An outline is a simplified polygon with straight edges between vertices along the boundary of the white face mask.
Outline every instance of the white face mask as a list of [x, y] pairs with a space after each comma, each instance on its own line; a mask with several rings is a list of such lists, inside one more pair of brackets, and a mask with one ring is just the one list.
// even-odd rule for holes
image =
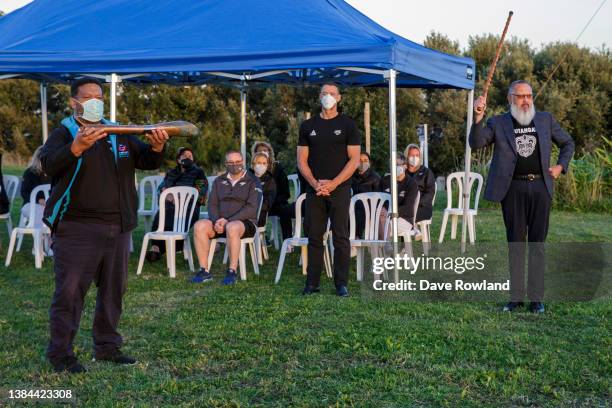
[[104, 101], [94, 98], [93, 98], [82, 103], [77, 101], [81, 105], [84, 111], [78, 116], [89, 122], [98, 122], [103, 119], [104, 111]]
[[404, 166], [402, 166], [398, 165], [397, 167], [396, 165], [396, 172], [398, 177], [404, 175], [405, 171], [405, 170]]
[[267, 166], [263, 164], [256, 164], [254, 167], [254, 173], [259, 177], [263, 175], [266, 171], [267, 170]]
[[332, 108], [337, 102], [335, 98], [331, 95], [327, 94], [322, 97], [321, 97], [320, 101], [324, 109], [328, 110]]
[[363, 173], [367, 171], [370, 167], [370, 163], [368, 162], [362, 162], [361, 164], [360, 162], [358, 169], [360, 173]]
[[410, 166], [413, 167], [418, 167], [420, 163], [420, 157], [418, 156], [409, 156], [408, 161]]

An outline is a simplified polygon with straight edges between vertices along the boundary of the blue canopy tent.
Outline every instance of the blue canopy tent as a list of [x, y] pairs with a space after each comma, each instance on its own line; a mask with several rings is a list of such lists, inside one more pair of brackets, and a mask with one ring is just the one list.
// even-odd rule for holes
[[[416, 44], [383, 28], [342, 0], [248, 0], [108, 0], [101, 2], [77, 0], [36, 0], [0, 19], [0, 79], [18, 77], [41, 81], [41, 103], [46, 117], [46, 82], [68, 82], [76, 77], [92, 75], [111, 83], [111, 121], [115, 117], [116, 85], [120, 81], [185, 85], [222, 84], [240, 87], [241, 93], [241, 148], [246, 152], [246, 91], [248, 87], [279, 83], [303, 86], [332, 81], [347, 86], [387, 86], [389, 90], [390, 177], [395, 181], [396, 137], [396, 118], [395, 99], [397, 87], [470, 89], [469, 100], [473, 99], [475, 65], [473, 59], [448, 55]], [[392, 213], [397, 215], [396, 186], [392, 182]], [[466, 170], [469, 169], [469, 147], [466, 142]], [[393, 238], [397, 238], [397, 221], [393, 218]], [[468, 105], [468, 130], [471, 123], [471, 101]]]

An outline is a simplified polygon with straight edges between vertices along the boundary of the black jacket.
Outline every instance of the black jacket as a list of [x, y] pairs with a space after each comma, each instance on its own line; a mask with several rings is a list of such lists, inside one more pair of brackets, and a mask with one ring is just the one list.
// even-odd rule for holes
[[[500, 202], [506, 196], [513, 178], [518, 155], [515, 143], [514, 129], [511, 114], [508, 112], [502, 115], [494, 116], [486, 121], [483, 119], [479, 122], [473, 124], [469, 136], [469, 146], [475, 150], [494, 143], [493, 155], [490, 166], [484, 196], [488, 201]], [[547, 170], [551, 165], [552, 148], [553, 142], [559, 149], [559, 155], [556, 163], [563, 167], [563, 174], [567, 171], [575, 149], [574, 141], [568, 133], [564, 131], [549, 112], [536, 112], [533, 120], [538, 136], [542, 176], [549, 194], [552, 199], [554, 180]]]
[[272, 173], [276, 186], [276, 194], [273, 203], [272, 207], [274, 207], [287, 204], [291, 194], [290, 192], [289, 181], [286, 173], [281, 163], [277, 161], [274, 166]]
[[[415, 212], [414, 214], [414, 208], [418, 193], [418, 187], [416, 182], [409, 176], [405, 176], [403, 180], [397, 182], [398, 194], [398, 215], [414, 225]], [[381, 179], [380, 187], [380, 191], [390, 193], [390, 176], [388, 175]]]
[[373, 169], [369, 168], [367, 171], [361, 174], [357, 171], [353, 174], [351, 182], [351, 186], [353, 193], [353, 195], [361, 193], [374, 192], [379, 191], [380, 177]]
[[[27, 168], [22, 176], [22, 180], [20, 193], [23, 201], [23, 205], [29, 203], [30, 199], [30, 194], [37, 186], [50, 183], [49, 177], [45, 174], [38, 174], [34, 172], [31, 168]], [[41, 191], [36, 198], [37, 202], [40, 198], [44, 199], [44, 195]]]
[[[111, 136], [98, 141], [78, 158], [71, 153], [72, 134], [66, 126], [62, 125], [51, 133], [41, 152], [41, 160], [44, 172], [51, 178], [51, 194], [45, 208], [43, 220], [53, 231], [68, 212], [72, 218], [87, 222], [95, 219], [102, 222], [113, 217], [115, 213], [119, 215], [119, 222], [124, 232], [132, 230], [137, 226], [137, 195], [135, 185], [135, 169], [153, 170], [159, 168], [163, 160], [163, 152], [158, 153], [153, 151], [150, 145], [144, 143], [134, 136], [128, 135], [116, 135], [116, 149], [112, 149]], [[104, 171], [108, 166], [109, 160], [114, 171]], [[114, 186], [117, 191], [107, 191], [109, 186]], [[115, 203], [106, 196], [118, 198]], [[109, 202], [115, 208], [109, 207]], [[112, 165], [114, 159], [116, 164]]]
[[406, 172], [407, 176], [411, 177], [417, 184], [420, 195], [419, 205], [416, 217], [416, 222], [431, 219], [433, 211], [432, 207], [435, 191], [435, 177], [432, 171], [428, 168], [422, 165], [414, 174]]
[[257, 226], [264, 226], [267, 218], [267, 214], [271, 209], [276, 197], [277, 191], [276, 183], [271, 173], [267, 171], [260, 177], [257, 177], [251, 169], [249, 169], [252, 175], [258, 178], [263, 190], [263, 197], [262, 206]]
[[202, 168], [194, 164], [194, 165], [184, 171], [180, 171], [182, 166], [178, 165], [167, 173], [159, 187], [160, 191], [166, 188], [180, 186], [195, 187], [199, 193], [198, 202], [199, 206], [205, 204], [208, 190], [209, 188], [207, 178]]

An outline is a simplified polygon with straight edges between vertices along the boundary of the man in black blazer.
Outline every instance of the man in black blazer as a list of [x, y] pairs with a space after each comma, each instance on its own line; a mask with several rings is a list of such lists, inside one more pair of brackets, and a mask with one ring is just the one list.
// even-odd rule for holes
[[[525, 241], [529, 242], [529, 247], [527, 296], [530, 300], [529, 310], [535, 313], [543, 313], [544, 277], [544, 242], [547, 235], [554, 180], [567, 170], [574, 151], [574, 143], [570, 135], [563, 130], [550, 113], [535, 111], [531, 86], [524, 79], [511, 83], [508, 93], [510, 112], [483, 120], [487, 103], [482, 95], [474, 103], [475, 118], [469, 137], [469, 143], [472, 149], [478, 149], [494, 143], [494, 149], [485, 192], [485, 199], [501, 203], [509, 250], [510, 280], [510, 302], [504, 306], [503, 311], [511, 311], [522, 305], [525, 292], [524, 278], [525, 266]], [[552, 142], [559, 146], [559, 156], [556, 165], [550, 164]]]

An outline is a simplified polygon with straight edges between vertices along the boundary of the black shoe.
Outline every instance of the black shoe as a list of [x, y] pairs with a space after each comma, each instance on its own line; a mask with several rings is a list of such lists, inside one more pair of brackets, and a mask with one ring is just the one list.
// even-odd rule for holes
[[347, 288], [345, 285], [341, 285], [336, 288], [336, 292], [337, 296], [344, 297], [348, 297], [349, 295], [349, 293]]
[[146, 254], [146, 260], [150, 262], [155, 262], [161, 259], [161, 254], [159, 251], [155, 251], [149, 250]]
[[321, 292], [320, 291], [320, 288], [321, 287], [317, 286], [306, 285], [302, 293], [304, 295], [310, 295]]
[[80, 364], [77, 358], [73, 356], [68, 356], [70, 357], [65, 357], [57, 361], [52, 361], [51, 363], [53, 367], [55, 372], [66, 372], [72, 374], [83, 373], [87, 371], [84, 366]]
[[118, 350], [113, 352], [100, 354], [96, 354], [96, 355], [93, 361], [106, 361], [122, 365], [131, 365], [136, 364], [136, 359], [132, 357], [125, 355]]
[[503, 307], [502, 311], [507, 312], [511, 312], [515, 310], [516, 308], [525, 306], [523, 302], [509, 302]]
[[544, 305], [542, 302], [530, 302], [529, 306], [529, 310], [530, 312], [539, 314], [544, 313], [545, 310]]

